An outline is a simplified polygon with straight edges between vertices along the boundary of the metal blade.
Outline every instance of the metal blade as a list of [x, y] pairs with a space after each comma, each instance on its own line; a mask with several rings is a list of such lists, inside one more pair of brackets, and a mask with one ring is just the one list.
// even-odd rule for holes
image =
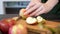
[[19, 16], [18, 17], [17, 21], [21, 19], [23, 17]]

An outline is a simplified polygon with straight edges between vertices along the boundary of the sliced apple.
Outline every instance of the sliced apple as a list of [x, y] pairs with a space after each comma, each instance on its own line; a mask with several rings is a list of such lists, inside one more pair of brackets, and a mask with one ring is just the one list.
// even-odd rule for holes
[[37, 22], [40, 23], [44, 22], [46, 20], [44, 19], [40, 16], [37, 17]]
[[36, 18], [30, 17], [29, 16], [26, 20], [26, 23], [30, 24], [34, 24], [38, 22], [37, 21]]

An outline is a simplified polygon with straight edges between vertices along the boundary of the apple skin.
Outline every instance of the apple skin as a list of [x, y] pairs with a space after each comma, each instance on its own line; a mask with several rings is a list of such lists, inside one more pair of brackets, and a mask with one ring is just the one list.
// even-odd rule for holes
[[0, 23], [0, 28], [4, 33], [9, 31], [6, 31], [9, 29], [9, 25], [7, 23], [1, 22]]
[[5, 33], [8, 32], [9, 28], [13, 26], [14, 24], [15, 26], [15, 20], [7, 19], [2, 19], [0, 22], [0, 29], [3, 30], [1, 31]]
[[14, 25], [15, 25], [16, 20], [12, 19], [4, 19], [0, 21], [6, 24], [10, 27]]
[[16, 24], [18, 25], [15, 25], [9, 28], [9, 33], [7, 34], [27, 34], [27, 28], [21, 24]]

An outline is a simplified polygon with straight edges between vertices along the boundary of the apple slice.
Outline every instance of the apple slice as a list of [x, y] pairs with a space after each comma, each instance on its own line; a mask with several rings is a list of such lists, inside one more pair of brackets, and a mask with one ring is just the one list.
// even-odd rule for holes
[[40, 28], [41, 29], [45, 28], [44, 23], [45, 25], [45, 18], [44, 20], [41, 16], [37, 16], [37, 19], [36, 17], [38, 24], [38, 25]]
[[42, 16], [37, 16], [37, 22], [40, 23], [44, 22], [46, 20], [41, 17]]
[[26, 20], [26, 23], [30, 24], [34, 24], [38, 22], [37, 21], [36, 18], [30, 17], [29, 16]]
[[24, 19], [25, 19], [29, 16], [28, 15], [24, 15], [24, 12], [26, 12], [26, 9], [21, 9], [19, 13], [20, 16]]

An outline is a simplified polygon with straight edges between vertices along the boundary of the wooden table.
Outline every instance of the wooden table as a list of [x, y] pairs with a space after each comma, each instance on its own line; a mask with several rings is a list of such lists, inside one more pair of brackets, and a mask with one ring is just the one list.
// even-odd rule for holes
[[[49, 30], [45, 29], [40, 29], [40, 28], [37, 24], [35, 25], [30, 25], [25, 22], [25, 20], [21, 19], [16, 22], [24, 25], [27, 26], [28, 30], [33, 32], [37, 32], [40, 33], [41, 31], [45, 32]], [[58, 22], [50, 21], [46, 20], [44, 25], [51, 28], [54, 28], [58, 25], [60, 25], [60, 22]], [[43, 34], [45, 34], [44, 32]]]

